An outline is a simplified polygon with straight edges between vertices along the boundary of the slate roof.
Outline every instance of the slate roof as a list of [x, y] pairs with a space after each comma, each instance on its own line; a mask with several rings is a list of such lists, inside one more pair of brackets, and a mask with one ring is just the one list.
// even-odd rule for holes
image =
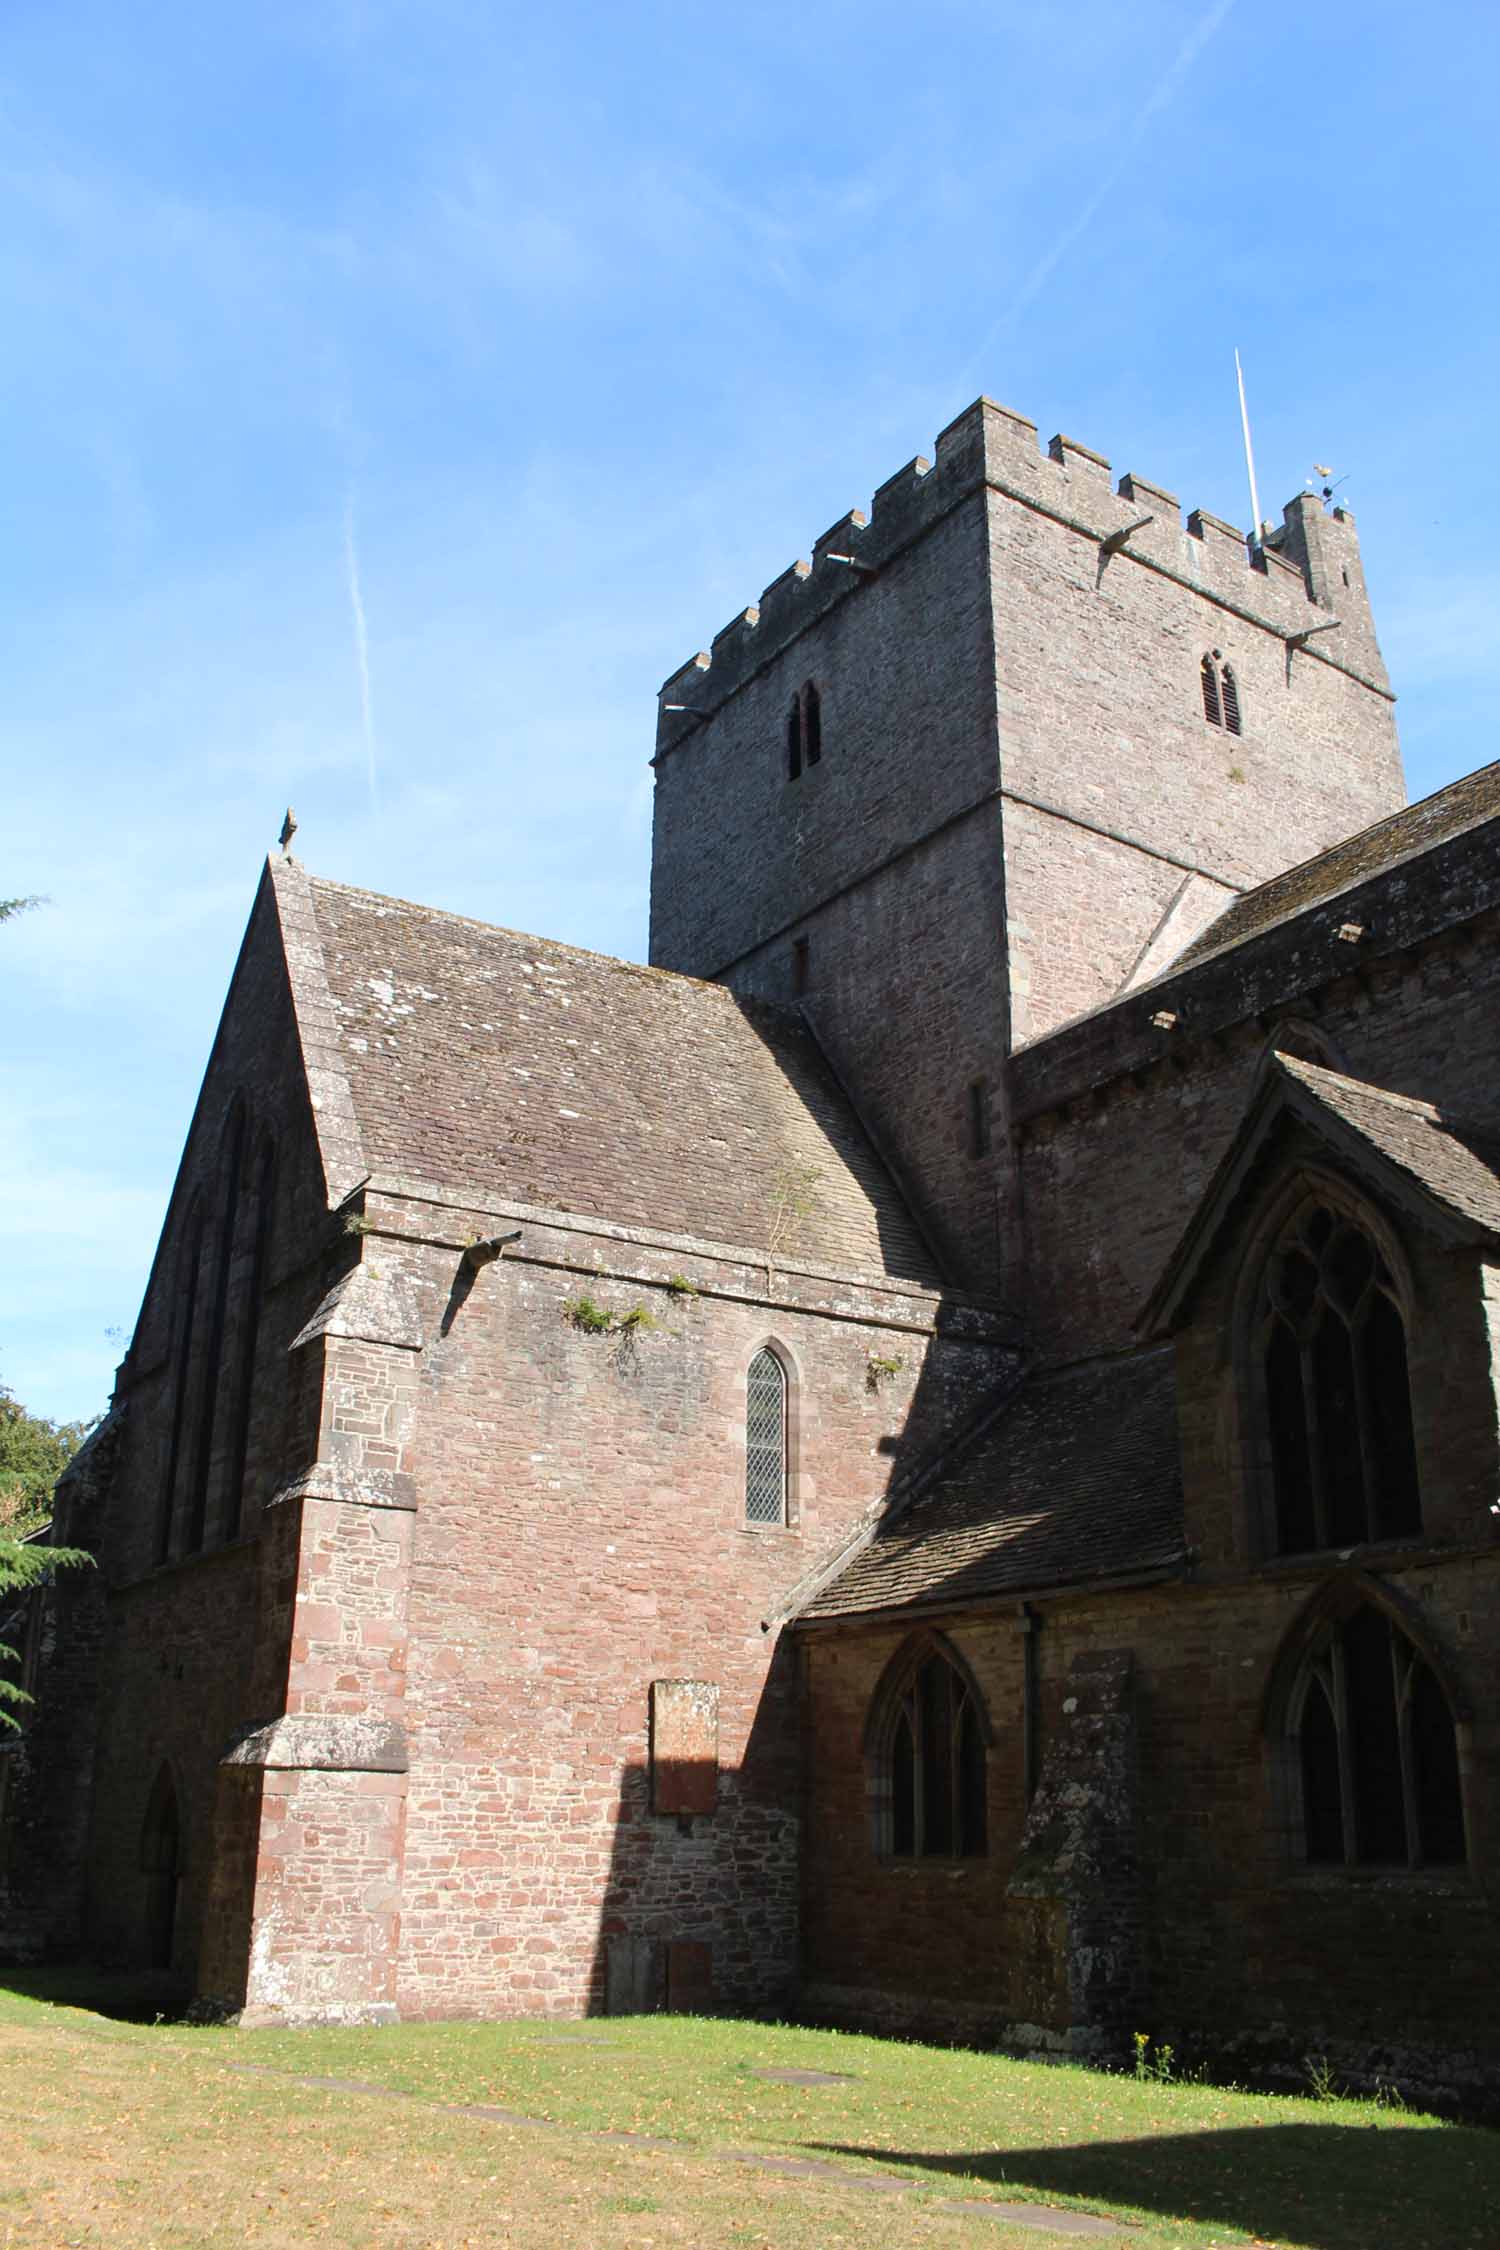
[[1173, 1567], [1185, 1560], [1173, 1353], [1156, 1349], [1126, 1358], [1099, 1361], [1026, 1380], [1003, 1413], [909, 1507], [877, 1526], [866, 1545], [798, 1614], [801, 1623], [917, 1606], [955, 1605], [984, 1596], [1055, 1588]]
[[782, 1262], [938, 1285], [942, 1278], [910, 1215], [798, 1013], [737, 997], [721, 986], [583, 951], [317, 878], [307, 879], [343, 1067], [368, 1168], [504, 1201], [566, 1210], [666, 1233], [778, 1253]]
[[1136, 1324], [1143, 1334], [1161, 1333], [1181, 1322], [1209, 1250], [1252, 1181], [1268, 1137], [1288, 1114], [1322, 1137], [1341, 1164], [1407, 1203], [1418, 1218], [1461, 1239], [1500, 1235], [1500, 1126], [1457, 1119], [1426, 1103], [1278, 1052], [1267, 1060], [1244, 1117], [1157, 1280]]
[[1447, 1207], [1485, 1230], [1500, 1232], [1500, 1131], [1447, 1118], [1431, 1104], [1392, 1092], [1289, 1056], [1277, 1055], [1276, 1067], [1315, 1098], [1332, 1116], [1352, 1128]]
[[1330, 899], [1361, 882], [1493, 818], [1500, 814], [1500, 762], [1496, 762], [1393, 814], [1240, 896], [1171, 963], [1171, 974]]

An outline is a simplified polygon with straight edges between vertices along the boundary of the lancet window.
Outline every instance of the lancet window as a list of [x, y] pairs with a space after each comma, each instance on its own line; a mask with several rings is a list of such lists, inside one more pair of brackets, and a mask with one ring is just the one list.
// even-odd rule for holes
[[747, 1378], [745, 1503], [745, 1524], [758, 1527], [780, 1525], [787, 1521], [788, 1457], [788, 1386], [786, 1370], [775, 1352], [763, 1346], [752, 1359]]

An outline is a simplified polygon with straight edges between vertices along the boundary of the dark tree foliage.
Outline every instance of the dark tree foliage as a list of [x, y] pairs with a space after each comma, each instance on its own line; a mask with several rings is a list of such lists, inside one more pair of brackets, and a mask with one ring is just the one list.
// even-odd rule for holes
[[[88, 1423], [56, 1424], [29, 1414], [5, 1387], [0, 1384], [0, 1622], [13, 1632], [26, 1593], [48, 1580], [53, 1570], [90, 1561], [84, 1551], [50, 1546], [39, 1535], [50, 1514], [52, 1494], [60, 1474], [87, 1434]], [[0, 1729], [16, 1728], [15, 1707], [30, 1699], [11, 1676], [20, 1665], [19, 1651], [0, 1636]]]

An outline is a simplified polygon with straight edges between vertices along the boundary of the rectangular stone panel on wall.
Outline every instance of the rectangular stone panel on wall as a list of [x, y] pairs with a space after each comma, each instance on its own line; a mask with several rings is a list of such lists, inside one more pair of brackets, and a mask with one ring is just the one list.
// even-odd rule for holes
[[687, 1816], [711, 1814], [716, 1806], [718, 1778], [718, 1685], [692, 1680], [655, 1680], [651, 1686], [652, 1807], [656, 1813]]

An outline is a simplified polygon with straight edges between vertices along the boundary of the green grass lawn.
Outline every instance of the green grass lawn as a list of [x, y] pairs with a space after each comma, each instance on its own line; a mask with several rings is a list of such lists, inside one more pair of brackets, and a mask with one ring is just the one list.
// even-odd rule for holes
[[[122, 2021], [37, 1996], [62, 1986], [17, 1978], [0, 1995], [0, 2088], [13, 2120], [17, 2079], [55, 2072], [54, 2102], [66, 2106], [87, 2079], [108, 2109], [115, 2083], [136, 2088], [128, 2109], [113, 2111], [112, 2145], [143, 2139], [135, 2170], [171, 2208], [173, 2162], [190, 2163], [165, 2119], [206, 2103], [227, 2146], [249, 2135], [280, 2234], [200, 2214], [197, 2233], [132, 2233], [128, 2197], [101, 2205], [99, 2234], [28, 2234], [11, 2182], [0, 2193], [0, 2244], [71, 2240], [105, 2243], [332, 2240], [337, 2242], [876, 2243], [916, 2240], [1044, 2244], [1049, 2237], [951, 2206], [976, 2199], [1090, 2212], [1130, 2225], [1136, 2243], [1228, 2246], [1260, 2241], [1284, 2250], [1492, 2250], [1500, 2235], [1500, 2135], [1371, 2104], [1247, 2095], [942, 2049], [739, 2021], [643, 2017], [581, 2023], [414, 2024], [386, 2030], [251, 2032]], [[298, 2166], [311, 2117], [330, 2151], [326, 2173], [341, 2180], [331, 2221]], [[468, 2210], [471, 2176], [507, 2149], [505, 2221]], [[406, 2184], [423, 2165], [434, 2184], [418, 2209], [365, 2213], [359, 2198], [393, 2193], [382, 2165]], [[731, 2164], [731, 2151], [835, 2167], [802, 2176]], [[840, 2082], [809, 2087], [757, 2077], [767, 2067], [841, 2073]], [[848, 2177], [875, 2171], [910, 2183], [904, 2196], [860, 2194]], [[455, 2105], [485, 2105], [513, 2113], [510, 2121], [474, 2119]], [[414, 2098], [387, 2103], [349, 2089], [349, 2080]], [[667, 2150], [591, 2138], [602, 2133], [650, 2136]], [[365, 2150], [361, 2168], [340, 2171], [344, 2143]], [[192, 2192], [202, 2197], [223, 2171], [211, 2166]]]

